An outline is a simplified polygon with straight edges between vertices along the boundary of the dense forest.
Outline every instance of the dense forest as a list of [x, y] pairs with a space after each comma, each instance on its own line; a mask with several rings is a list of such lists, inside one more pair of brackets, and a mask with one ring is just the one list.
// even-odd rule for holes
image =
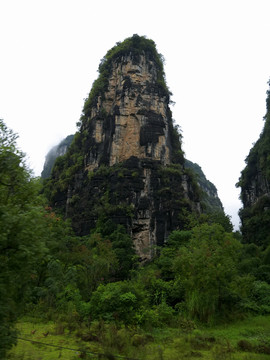
[[[151, 260], [142, 263], [127, 227], [115, 220], [110, 211], [103, 211], [99, 204], [94, 224], [87, 234], [78, 234], [72, 217], [67, 216], [61, 207], [54, 207], [52, 203], [52, 185], [67, 187], [66, 177], [59, 175], [62, 185], [55, 180], [61, 166], [70, 179], [75, 173], [74, 167], [82, 164], [71, 151], [57, 159], [49, 179], [34, 178], [26, 164], [25, 156], [18, 148], [16, 143], [17, 135], [0, 120], [0, 359], [37, 359], [16, 353], [21, 336], [18, 326], [30, 323], [27, 340], [35, 342], [46, 340], [49, 335], [67, 335], [80, 340], [85, 345], [74, 345], [80, 352], [64, 359], [87, 358], [105, 358], [177, 359], [199, 357], [209, 359], [264, 359], [264, 354], [270, 354], [269, 327], [261, 331], [261, 337], [243, 335], [233, 345], [226, 341], [219, 344], [218, 335], [204, 335], [216, 326], [227, 327], [231, 324], [251, 318], [269, 321], [270, 307], [270, 283], [269, 194], [241, 210], [242, 224], [241, 232], [234, 232], [228, 216], [219, 210], [219, 203], [203, 202], [202, 185], [196, 187], [205, 211], [199, 211], [187, 206], [178, 214], [181, 226], [171, 231], [163, 244], [156, 244]], [[252, 165], [259, 166], [265, 178], [269, 181], [269, 96], [268, 92], [265, 126], [260, 138], [247, 158], [247, 168], [243, 170], [238, 186], [242, 187], [242, 198], [245, 202], [249, 180], [258, 169]], [[85, 136], [90, 108], [96, 101], [98, 93], [108, 86], [105, 75], [110, 69], [112, 58], [125, 54], [127, 43], [123, 43], [109, 52], [100, 65], [101, 76], [94, 85], [85, 104], [80, 132]], [[164, 81], [162, 62], [153, 49], [154, 44], [150, 41], [150, 58], [159, 65], [158, 90], [164, 95], [169, 91]], [[180, 146], [176, 145], [175, 164], [167, 169], [170, 178], [179, 177]], [[111, 172], [104, 164], [88, 176], [91, 181]], [[183, 171], [196, 183], [196, 176], [190, 162]], [[118, 167], [114, 169], [122, 180], [127, 169]], [[76, 134], [70, 149], [75, 148], [80, 142]], [[109, 193], [105, 191], [102, 201], [111, 206], [108, 200]], [[133, 167], [128, 179], [138, 177]], [[43, 333], [41, 340], [34, 337], [37, 330]], [[44, 331], [49, 323], [54, 323], [53, 330]], [[149, 47], [141, 42], [142, 51], [149, 51]], [[178, 341], [173, 341], [177, 330]], [[69, 169], [64, 159], [70, 162]], [[248, 357], [247, 352], [253, 353], [252, 357]], [[252, 323], [255, 330], [257, 320]], [[152, 347], [159, 342], [158, 348]]]

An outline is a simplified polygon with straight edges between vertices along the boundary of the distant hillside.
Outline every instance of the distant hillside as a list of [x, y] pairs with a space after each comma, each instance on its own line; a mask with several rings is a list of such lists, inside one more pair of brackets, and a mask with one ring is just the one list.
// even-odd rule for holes
[[74, 137], [74, 135], [69, 135], [58, 144], [51, 149], [46, 156], [45, 161], [41, 175], [42, 178], [48, 178], [50, 175], [54, 164], [56, 159], [60, 156], [64, 155], [67, 151], [67, 150], [71, 143]]
[[205, 209], [207, 212], [222, 211], [223, 211], [223, 206], [221, 201], [218, 196], [217, 189], [213, 183], [208, 180], [207, 179], [200, 166], [196, 163], [194, 163], [189, 160], [185, 159], [185, 167], [190, 169], [196, 174], [196, 178], [200, 187], [203, 191], [203, 201], [205, 205]]

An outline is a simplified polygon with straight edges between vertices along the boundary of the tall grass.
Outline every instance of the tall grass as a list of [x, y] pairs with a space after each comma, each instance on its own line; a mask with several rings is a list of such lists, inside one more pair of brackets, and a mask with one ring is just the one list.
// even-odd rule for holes
[[[180, 325], [174, 328], [153, 329], [150, 333], [134, 327], [115, 326], [116, 324], [107, 324], [103, 322], [93, 322], [90, 327], [81, 326], [71, 332], [64, 323], [40, 322], [34, 319], [23, 319], [18, 323], [19, 337], [31, 341], [18, 340], [18, 344], [8, 353], [8, 359], [21, 360], [55, 360], [59, 358], [67, 360], [72, 360], [80, 358], [91, 359], [99, 358], [92, 353], [100, 354], [99, 359], [119, 359], [115, 356], [120, 356], [143, 360], [179, 360], [199, 358], [213, 360], [264, 360], [269, 359], [270, 349], [270, 315], [248, 318], [244, 320], [222, 326], [204, 326], [200, 325], [189, 327], [188, 331]], [[48, 346], [53, 343], [54, 347]]]

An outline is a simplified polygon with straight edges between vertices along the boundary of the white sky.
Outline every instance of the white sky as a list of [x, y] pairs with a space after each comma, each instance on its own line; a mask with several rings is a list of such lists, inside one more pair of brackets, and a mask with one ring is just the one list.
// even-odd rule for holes
[[133, 35], [145, 35], [156, 42], [158, 51], [164, 55], [166, 62], [165, 67], [167, 82], [176, 103], [172, 110], [174, 118], [183, 131], [183, 149], [188, 159], [199, 164], [209, 180], [215, 184], [226, 211], [237, 228], [239, 221], [237, 214], [240, 207], [239, 192], [235, 185], [245, 164], [244, 160], [253, 144], [258, 138], [263, 126], [263, 117], [266, 111], [265, 105], [267, 82], [270, 76], [270, 0], [138, 0], [134, 1], [112, 0], [0, 0], [0, 118], [19, 135], [18, 145], [27, 154], [28, 162], [36, 175], [40, 175], [47, 152], [63, 138], [76, 131], [76, 123], [79, 119], [84, 101], [98, 75], [97, 71], [100, 60], [115, 43]]

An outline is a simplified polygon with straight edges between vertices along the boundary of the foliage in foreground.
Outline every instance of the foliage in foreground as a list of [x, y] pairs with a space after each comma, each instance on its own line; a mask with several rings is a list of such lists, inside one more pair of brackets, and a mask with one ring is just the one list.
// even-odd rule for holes
[[17, 346], [8, 353], [8, 359], [34, 359], [50, 360], [60, 358], [68, 360], [81, 358], [88, 359], [98, 358], [103, 359], [115, 359], [119, 357], [133, 359], [145, 359], [152, 360], [157, 359], [172, 360], [200, 358], [214, 360], [226, 359], [231, 360], [265, 360], [269, 358], [270, 348], [269, 338], [270, 332], [270, 316], [258, 316], [245, 319], [226, 326], [207, 326], [197, 325], [191, 321], [180, 319], [177, 328], [155, 329], [151, 331], [144, 331], [140, 328], [117, 326], [115, 324], [98, 321], [93, 322], [90, 327], [86, 327], [81, 324], [71, 331], [64, 322], [40, 322], [33, 318], [26, 318], [19, 322], [17, 326], [20, 338]]
[[36, 262], [39, 259], [46, 253], [45, 240], [47, 236], [46, 231], [46, 220], [44, 217], [44, 210], [38, 197], [38, 185], [35, 180], [31, 178], [30, 174], [24, 162], [24, 156], [22, 152], [17, 149], [16, 142], [17, 136], [10, 130], [6, 126], [2, 120], [0, 120], [0, 230], [0, 337], [1, 341], [0, 354], [0, 358], [4, 357], [5, 351], [15, 343], [15, 332], [12, 326], [16, 318], [16, 314], [21, 304], [23, 304], [28, 292], [31, 279], [32, 272]]

